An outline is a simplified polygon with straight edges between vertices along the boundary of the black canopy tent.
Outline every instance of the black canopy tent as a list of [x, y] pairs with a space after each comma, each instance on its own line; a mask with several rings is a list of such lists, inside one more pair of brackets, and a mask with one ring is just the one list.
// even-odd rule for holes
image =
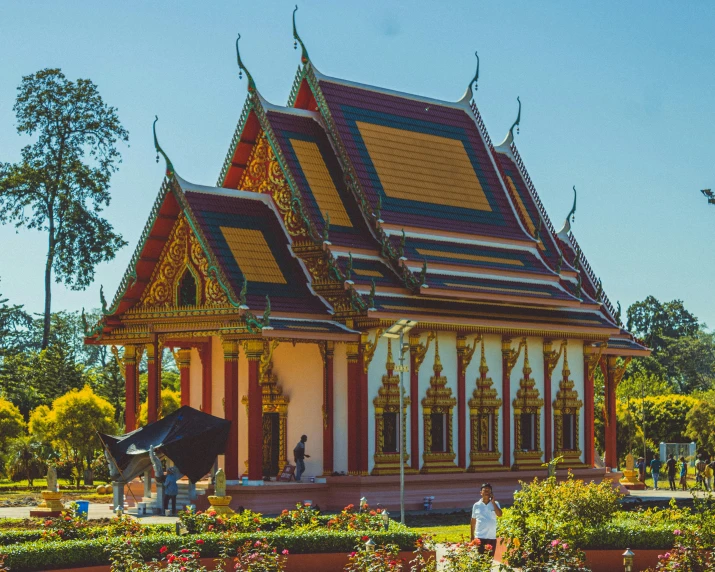
[[117, 475], [119, 480], [128, 482], [152, 467], [148, 449], [153, 445], [156, 453], [159, 457], [165, 456], [173, 462], [179, 471], [195, 483], [210, 471], [217, 455], [224, 453], [231, 422], [183, 405], [180, 409], [153, 423], [121, 436], [113, 436], [100, 433], [100, 437], [106, 447], [110, 457], [110, 466], [115, 463], [121, 474]]

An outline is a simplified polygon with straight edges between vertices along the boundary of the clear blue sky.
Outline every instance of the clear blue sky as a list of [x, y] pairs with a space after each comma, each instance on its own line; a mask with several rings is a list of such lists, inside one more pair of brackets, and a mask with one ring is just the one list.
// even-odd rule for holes
[[[708, 207], [698, 189], [715, 186], [715, 2], [557, 2], [511, 1], [414, 2], [301, 0], [298, 15], [299, 30], [318, 69], [325, 74], [446, 100], [459, 100], [474, 72], [474, 49], [479, 50], [482, 66], [477, 102], [494, 141], [500, 141], [515, 117], [517, 94], [523, 102], [522, 128], [516, 142], [554, 224], [559, 227], [571, 204], [571, 185], [577, 185], [579, 196], [574, 232], [611, 299], [627, 305], [650, 294], [662, 300], [680, 298], [702, 320], [715, 327], [713, 238], [715, 234], [715, 207]], [[0, 21], [0, 161], [16, 161], [27, 139], [17, 136], [12, 106], [21, 77], [46, 67], [60, 67], [70, 79], [91, 78], [130, 132], [130, 147], [123, 150], [123, 165], [112, 181], [113, 202], [106, 215], [130, 243], [112, 262], [99, 266], [95, 283], [85, 292], [73, 292], [55, 284], [53, 306], [55, 310], [98, 306], [99, 284], [112, 296], [132, 254], [162, 180], [164, 166], [155, 164], [150, 123], [158, 113], [160, 139], [181, 176], [196, 183], [215, 184], [245, 98], [246, 82], [238, 78], [233, 44], [238, 31], [242, 32], [242, 55], [264, 97], [278, 104], [286, 102], [299, 59], [291, 36], [292, 1], [128, 2], [5, 0]], [[44, 235], [0, 226], [0, 292], [33, 312], [42, 309], [42, 282], [45, 247]]]

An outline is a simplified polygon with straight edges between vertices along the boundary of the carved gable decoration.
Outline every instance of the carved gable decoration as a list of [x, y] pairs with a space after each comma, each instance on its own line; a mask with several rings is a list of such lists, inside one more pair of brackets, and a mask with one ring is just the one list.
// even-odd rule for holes
[[175, 224], [163, 248], [148, 284], [143, 293], [139, 304], [140, 308], [178, 308], [190, 306], [230, 306], [229, 301], [217, 280], [208, 274], [208, 260], [199, 242], [190, 227], [185, 215], [182, 214]]

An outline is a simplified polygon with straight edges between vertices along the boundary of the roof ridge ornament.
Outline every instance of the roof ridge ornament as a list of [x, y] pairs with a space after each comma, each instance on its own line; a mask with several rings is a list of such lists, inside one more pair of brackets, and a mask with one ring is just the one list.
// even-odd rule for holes
[[165, 160], [166, 164], [166, 175], [169, 179], [174, 176], [175, 172], [172, 162], [170, 160], [159, 144], [156, 131], [156, 124], [158, 121], [158, 117], [159, 116], [155, 115], [155, 119], [153, 123], [153, 131], [154, 143], [157, 154], [156, 157], [156, 162], [159, 163], [159, 155], [161, 154]]
[[299, 43], [302, 51], [301, 56], [301, 60], [302, 64], [306, 65], [310, 61], [309, 57], [308, 52], [304, 44], [297, 31], [296, 22], [296, 17], [295, 15], [298, 9], [298, 5], [296, 3], [293, 13], [293, 27], [294, 47], [296, 50]]
[[516, 128], [518, 134], [520, 125], [522, 104], [519, 96], [517, 96], [518, 106], [518, 113], [516, 119], [510, 128], [504, 140], [498, 146], [499, 149], [506, 150], [510, 148], [514, 141], [514, 129]]
[[476, 50], [474, 53], [477, 60], [476, 72], [474, 76], [471, 80], [463, 96], [460, 101], [460, 103], [469, 103], [474, 96], [474, 92], [478, 90], [478, 84], [480, 64], [480, 59]]
[[564, 242], [568, 242], [568, 235], [571, 229], [571, 222], [575, 221], [575, 217], [577, 198], [577, 193], [575, 185], [573, 186], [574, 196], [574, 200], [573, 205], [565, 220], [563, 227], [557, 232], [557, 236]]
[[239, 47], [239, 42], [241, 35], [239, 32], [236, 41], [236, 47], [237, 61], [239, 68], [239, 79], [243, 78], [242, 74], [245, 72], [248, 82], [248, 91], [252, 93], [253, 92], [257, 91], [255, 83], [252, 76], [246, 67], [243, 63], [241, 59]]

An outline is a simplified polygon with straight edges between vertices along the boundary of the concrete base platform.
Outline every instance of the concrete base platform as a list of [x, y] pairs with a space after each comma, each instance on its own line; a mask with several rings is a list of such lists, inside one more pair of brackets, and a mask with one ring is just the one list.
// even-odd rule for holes
[[30, 517], [51, 518], [58, 517], [61, 515], [61, 511], [57, 510], [46, 510], [38, 509], [36, 510], [30, 510]]
[[[339, 511], [349, 504], [358, 505], [361, 497], [365, 497], [371, 506], [381, 505], [391, 512], [399, 510], [399, 476], [341, 476], [327, 477], [325, 483], [266, 482], [260, 487], [244, 486], [227, 486], [226, 494], [233, 497], [230, 506], [235, 510], [241, 507], [267, 514], [275, 514], [308, 500], [323, 511]], [[487, 482], [491, 483], [497, 500], [506, 506], [513, 502], [513, 493], [521, 487], [519, 481], [529, 482], [535, 477], [546, 478], [546, 469], [541, 470], [505, 471], [482, 473], [461, 473], [414, 475], [405, 475], [405, 509], [409, 511], [422, 510], [424, 497], [434, 497], [432, 509], [470, 509], [478, 497], [481, 484]], [[572, 469], [574, 477], [589, 481], [611, 480], [617, 487], [621, 473], [608, 473], [603, 469]], [[207, 496], [213, 494], [213, 488], [208, 488], [207, 495], [197, 498], [197, 509], [206, 510], [209, 506]], [[558, 470], [557, 479], [562, 480], [567, 477], [567, 470]]]

